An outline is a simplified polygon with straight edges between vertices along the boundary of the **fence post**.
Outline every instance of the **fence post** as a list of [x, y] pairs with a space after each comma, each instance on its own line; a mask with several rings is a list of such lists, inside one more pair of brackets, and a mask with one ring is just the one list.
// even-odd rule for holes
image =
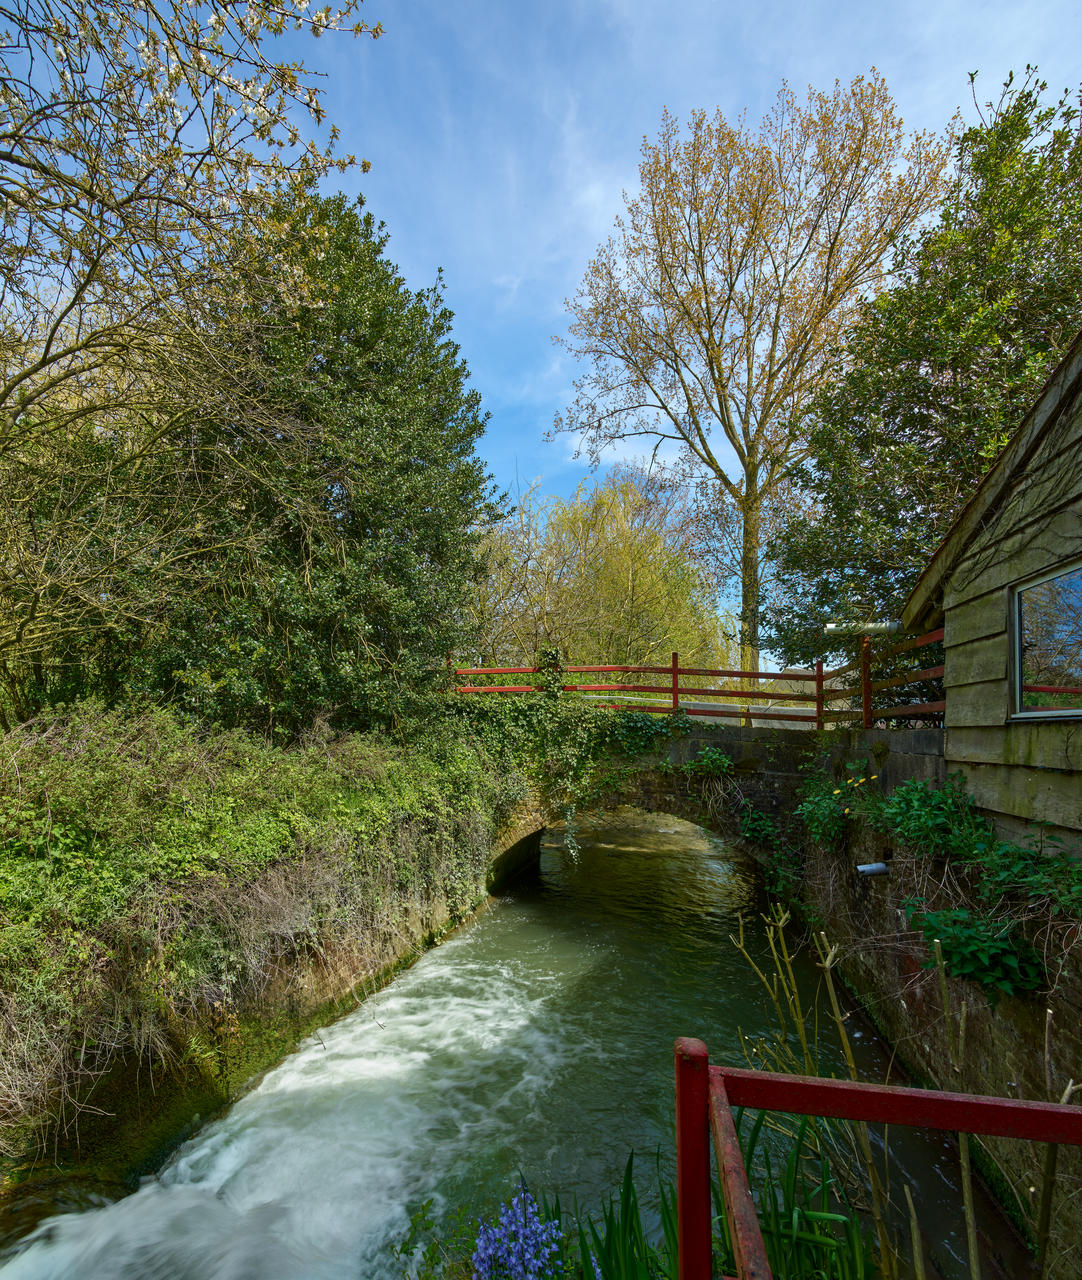
[[679, 709], [679, 677], [678, 652], [672, 652], [672, 711], [676, 713]]
[[870, 651], [871, 643], [870, 636], [864, 634], [861, 638], [861, 655], [860, 659], [861, 667], [861, 690], [863, 717], [863, 727], [869, 730], [872, 726], [871, 687], [871, 674]]
[[815, 686], [816, 696], [816, 729], [821, 731], [824, 727], [824, 686], [823, 663], [821, 659], [816, 662], [815, 670], [816, 682]]
[[712, 1273], [712, 1230], [710, 1176], [709, 1074], [708, 1052], [704, 1043], [696, 1039], [683, 1037], [675, 1041], [677, 1193], [678, 1280], [710, 1280]]

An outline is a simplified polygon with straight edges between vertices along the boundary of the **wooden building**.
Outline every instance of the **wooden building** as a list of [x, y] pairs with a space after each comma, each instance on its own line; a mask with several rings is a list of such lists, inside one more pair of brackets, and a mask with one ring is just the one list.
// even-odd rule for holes
[[1018, 836], [1025, 825], [1044, 821], [1082, 847], [1082, 333], [919, 579], [901, 615], [904, 629], [921, 633], [944, 626], [945, 752], [947, 772], [962, 770], [976, 803], [997, 820], [1005, 836]]

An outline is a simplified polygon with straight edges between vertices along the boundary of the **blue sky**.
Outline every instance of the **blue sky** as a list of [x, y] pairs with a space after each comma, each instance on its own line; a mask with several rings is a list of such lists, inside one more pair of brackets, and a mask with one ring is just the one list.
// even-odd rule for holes
[[567, 494], [589, 473], [566, 437], [547, 444], [543, 436], [568, 400], [576, 369], [551, 340], [567, 326], [564, 304], [622, 207], [621, 191], [635, 189], [642, 136], [655, 137], [664, 106], [683, 119], [696, 107], [746, 114], [754, 125], [771, 106], [784, 77], [798, 90], [846, 82], [875, 66], [884, 74], [908, 127], [942, 129], [959, 105], [970, 114], [968, 71], [980, 70], [981, 100], [996, 96], [1008, 72], [1036, 62], [1052, 93], [1082, 82], [1082, 20], [1069, 0], [1022, 3], [802, 3], [771, 0], [758, 5], [691, 0], [665, 5], [644, 0], [559, 0], [529, 5], [503, 0], [366, 0], [362, 16], [387, 30], [378, 42], [343, 37], [297, 40], [296, 51], [312, 70], [323, 72], [329, 117], [341, 128], [343, 148], [371, 161], [371, 173], [352, 172], [330, 184], [365, 196], [370, 210], [388, 225], [390, 254], [413, 288], [429, 286], [442, 266], [457, 339], [492, 420], [479, 449], [502, 489], [539, 480], [544, 492]]

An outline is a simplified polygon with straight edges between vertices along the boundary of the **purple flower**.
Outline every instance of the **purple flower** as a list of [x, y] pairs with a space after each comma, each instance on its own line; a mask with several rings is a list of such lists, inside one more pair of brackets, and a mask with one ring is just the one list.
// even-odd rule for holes
[[561, 1236], [558, 1222], [544, 1222], [536, 1202], [523, 1184], [521, 1191], [500, 1209], [498, 1223], [480, 1222], [472, 1263], [474, 1280], [548, 1280], [561, 1274], [562, 1267], [559, 1256]]

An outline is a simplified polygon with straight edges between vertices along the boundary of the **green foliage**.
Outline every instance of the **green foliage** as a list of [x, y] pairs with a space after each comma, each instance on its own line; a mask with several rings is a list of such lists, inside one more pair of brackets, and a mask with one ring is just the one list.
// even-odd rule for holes
[[[823, 1143], [817, 1139], [809, 1117], [802, 1117], [794, 1134], [788, 1137], [788, 1146], [778, 1173], [769, 1153], [763, 1153], [757, 1199], [760, 1224], [773, 1274], [793, 1280], [868, 1280], [875, 1274], [869, 1239], [832, 1171]], [[759, 1111], [746, 1138], [742, 1135], [744, 1112], [736, 1114], [746, 1168], [753, 1168], [767, 1113]], [[727, 1264], [735, 1271], [735, 1260]]]
[[200, 415], [188, 428], [193, 465], [160, 483], [230, 495], [193, 519], [184, 544], [182, 586], [150, 557], [127, 574], [124, 621], [49, 656], [39, 700], [92, 692], [119, 699], [145, 693], [215, 722], [293, 738], [322, 714], [337, 728], [362, 729], [419, 720], [443, 682], [446, 656], [469, 642], [463, 606], [478, 571], [480, 528], [494, 515], [485, 468], [473, 450], [486, 422], [455, 344], [440, 282], [426, 291], [411, 292], [386, 255], [387, 238], [358, 204], [303, 194], [278, 210], [276, 251], [280, 251], [297, 279], [237, 279], [251, 311], [260, 318], [261, 396], [269, 422], [303, 423], [305, 449], [284, 454], [271, 427], [231, 452], [213, 448], [228, 426]]
[[878, 825], [911, 850], [920, 855], [950, 859], [954, 865], [971, 867], [977, 900], [989, 911], [1012, 899], [1034, 907], [1042, 905], [1052, 913], [1075, 917], [1082, 915], [1082, 865], [1055, 840], [1036, 839], [1030, 847], [996, 839], [991, 823], [976, 812], [966, 790], [963, 774], [950, 775], [944, 787], [938, 789], [925, 782], [909, 781], [899, 785], [884, 801], [876, 819]]
[[602, 1209], [600, 1224], [588, 1216], [577, 1223], [579, 1273], [587, 1280], [650, 1280], [656, 1277], [676, 1280], [676, 1225], [675, 1190], [671, 1184], [661, 1186], [663, 1238], [660, 1248], [649, 1239], [643, 1223], [633, 1176], [633, 1152], [628, 1157], [618, 1196], [611, 1196]]
[[10, 1086], [0, 1106], [5, 1149], [47, 1115], [62, 1124], [79, 1089], [120, 1053], [159, 1054], [219, 1063], [227, 1041], [206, 1027], [228, 1024], [234, 1006], [262, 988], [286, 958], [326, 946], [362, 945], [376, 956], [399, 936], [408, 895], [420, 906], [439, 897], [454, 918], [466, 915], [481, 894], [493, 834], [523, 795], [527, 783], [512, 751], [492, 752], [477, 736], [464, 743], [435, 721], [426, 740], [397, 747], [383, 738], [314, 734], [289, 750], [239, 731], [202, 731], [164, 707], [122, 711], [86, 702], [8, 733], [2, 740], [4, 767], [0, 774], [0, 1057]]
[[[994, 997], [1003, 994], [1013, 995], [1039, 989], [1045, 982], [1044, 968], [1035, 950], [1017, 935], [1011, 924], [979, 916], [967, 909], [923, 911], [918, 904], [912, 903], [907, 906], [907, 915], [921, 930], [929, 947], [938, 939], [948, 973], [953, 977], [976, 981]], [[933, 955], [925, 963], [925, 967], [934, 967], [936, 962]]]
[[[753, 1170], [753, 1184], [764, 1241], [776, 1280], [870, 1280], [874, 1273], [868, 1238], [816, 1142], [806, 1119], [789, 1141], [777, 1172], [773, 1160], [759, 1148], [766, 1113], [760, 1113], [746, 1134], [746, 1114], [738, 1110], [735, 1120], [747, 1167]], [[677, 1230], [675, 1185], [658, 1168], [661, 1232], [656, 1238], [646, 1228], [635, 1183], [633, 1152], [628, 1158], [619, 1188], [603, 1205], [599, 1216], [579, 1211], [568, 1213], [562, 1209], [559, 1198], [542, 1200], [543, 1220], [560, 1225], [564, 1248], [547, 1275], [564, 1275], [570, 1280], [677, 1280]], [[436, 1234], [428, 1201], [412, 1218], [409, 1234], [392, 1250], [409, 1280], [464, 1280], [472, 1274], [469, 1262], [477, 1220], [460, 1207], [449, 1225]], [[719, 1185], [714, 1182], [714, 1274], [736, 1274], [736, 1264]]]
[[690, 732], [688, 716], [658, 715], [622, 710], [605, 710], [558, 692], [563, 677], [555, 674], [550, 691], [499, 700], [466, 694], [449, 700], [447, 713], [454, 732], [479, 741], [492, 753], [521, 761], [532, 785], [551, 810], [562, 813], [571, 821], [576, 811], [598, 803], [606, 793], [618, 789], [637, 762], [664, 749], [669, 742]]
[[743, 804], [738, 813], [738, 822], [741, 836], [751, 843], [773, 848], [780, 842], [781, 836], [776, 820], [770, 815], [755, 808], [749, 804]]
[[1046, 102], [1043, 84], [1030, 73], [1021, 85], [1009, 81], [999, 102], [957, 135], [957, 177], [937, 221], [897, 249], [893, 288], [866, 304], [838, 359], [832, 381], [813, 405], [809, 430], [810, 459], [799, 478], [818, 515], [809, 520], [802, 505], [772, 546], [783, 590], [769, 616], [770, 645], [786, 662], [815, 660], [822, 652], [823, 623], [831, 618], [895, 617], [917, 577], [1077, 332], [1082, 275], [1082, 130], [1075, 101]]
[[883, 797], [865, 786], [876, 777], [850, 776], [839, 788], [821, 771], [805, 782], [797, 812], [813, 841], [835, 847], [844, 833], [846, 820], [859, 816], [920, 859], [947, 859], [965, 893], [969, 905], [943, 910], [927, 910], [923, 899], [911, 899], [907, 910], [930, 944], [938, 936], [950, 974], [977, 981], [995, 996], [1038, 990], [1045, 981], [1044, 967], [1033, 947], [1020, 933], [1017, 914], [1038, 912], [1077, 918], [1082, 914], [1082, 865], [1052, 839], [1028, 847], [996, 839], [991, 823], [975, 811], [962, 774], [952, 774], [941, 788], [926, 781], [908, 780]]
[[718, 777], [731, 773], [733, 766], [733, 760], [717, 747], [707, 746], [702, 748], [694, 758], [684, 763], [682, 767], [683, 772], [689, 775], [695, 775], [709, 777]]
[[967, 858], [973, 852], [976, 839], [990, 833], [990, 825], [974, 811], [971, 800], [966, 792], [964, 775], [957, 773], [950, 776], [943, 787], [935, 787], [927, 781], [908, 780], [899, 785], [883, 802], [879, 824], [912, 851], [926, 856]]

